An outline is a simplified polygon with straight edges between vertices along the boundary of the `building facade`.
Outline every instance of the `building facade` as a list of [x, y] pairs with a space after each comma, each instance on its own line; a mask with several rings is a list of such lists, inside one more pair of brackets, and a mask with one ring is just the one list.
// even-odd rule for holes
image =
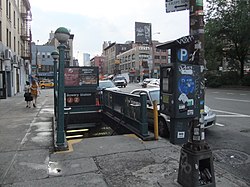
[[110, 74], [108, 75], [115, 74], [113, 75], [118, 74], [120, 73], [119, 68], [119, 62], [117, 58], [116, 58], [118, 54], [122, 53], [132, 48], [132, 42], [128, 42], [124, 44], [119, 44], [108, 42], [104, 42], [103, 47], [103, 55], [101, 56], [104, 56], [104, 65], [103, 70], [104, 74]]
[[[59, 43], [55, 37], [54, 38], [54, 33], [52, 30], [49, 35], [49, 39], [47, 43], [43, 45], [36, 45], [33, 41], [31, 44], [32, 64], [31, 62], [31, 75], [32, 77], [36, 77], [39, 81], [44, 79], [48, 79], [53, 80], [54, 76], [54, 61], [51, 55], [51, 54], [55, 49], [56, 51], [59, 44]], [[67, 43], [64, 45], [66, 46], [65, 53], [65, 67], [75, 66], [79, 66], [78, 61], [74, 61], [73, 56], [73, 40], [74, 36], [72, 33]]]
[[56, 49], [55, 46], [47, 45], [36, 45], [33, 41], [31, 44], [32, 60], [31, 70], [32, 68], [31, 74], [33, 77], [37, 77], [39, 81], [44, 79], [48, 79], [53, 80], [54, 76], [54, 64], [53, 59], [51, 55], [52, 52]]
[[94, 57], [90, 60], [90, 62], [91, 66], [95, 66], [99, 68], [99, 76], [101, 80], [103, 78], [105, 74], [104, 73], [103, 66], [104, 68], [104, 58], [105, 60], [104, 56], [96, 56]]
[[154, 40], [152, 42], [152, 63], [151, 76], [155, 78], [159, 78], [160, 74], [160, 67], [163, 66], [163, 65], [171, 62], [170, 50], [161, 50], [156, 48], [156, 46], [161, 44], [163, 44], [158, 41]]
[[31, 40], [31, 28], [30, 23], [32, 19], [31, 15], [31, 8], [29, 0], [0, 0], [0, 64], [0, 98], [4, 99], [4, 98], [13, 96], [23, 91], [25, 83], [31, 71], [30, 60], [31, 62], [31, 50], [30, 46]]
[[160, 44], [160, 42], [156, 41], [152, 41], [152, 44], [138, 44], [140, 43], [133, 44], [133, 48], [129, 50], [119, 54], [116, 58], [118, 61], [119, 65], [119, 69], [121, 73], [128, 73], [130, 81], [131, 82], [136, 82], [141, 81], [146, 78], [152, 77], [159, 78], [160, 69], [160, 65], [161, 66], [167, 63], [168, 63], [168, 53], [169, 52], [156, 49], [156, 45]]
[[83, 53], [83, 66], [90, 66], [91, 65], [90, 60], [90, 54], [88, 53]]

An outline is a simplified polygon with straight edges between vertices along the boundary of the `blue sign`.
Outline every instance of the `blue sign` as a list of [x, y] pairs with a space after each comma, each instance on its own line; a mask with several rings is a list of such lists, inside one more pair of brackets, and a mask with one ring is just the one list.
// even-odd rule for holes
[[186, 62], [188, 59], [188, 51], [186, 49], [182, 48], [178, 50], [177, 53], [178, 60], [182, 62]]
[[188, 95], [189, 93], [193, 93], [195, 88], [195, 82], [192, 76], [188, 76], [184, 75], [186, 76], [181, 76], [178, 82], [178, 88], [180, 92], [185, 94]]

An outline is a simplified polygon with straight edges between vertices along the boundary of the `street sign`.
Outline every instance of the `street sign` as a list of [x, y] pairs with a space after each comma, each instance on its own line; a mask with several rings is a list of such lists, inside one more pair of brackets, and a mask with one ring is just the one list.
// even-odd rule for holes
[[166, 11], [167, 13], [172, 12], [180, 11], [189, 9], [189, 0], [166, 0], [165, 5], [166, 3]]

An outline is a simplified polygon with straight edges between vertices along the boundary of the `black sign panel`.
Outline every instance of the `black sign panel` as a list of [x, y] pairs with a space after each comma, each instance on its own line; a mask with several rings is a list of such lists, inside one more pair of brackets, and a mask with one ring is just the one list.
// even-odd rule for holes
[[64, 75], [64, 81], [66, 88], [67, 86], [74, 87], [80, 87], [86, 85], [90, 85], [97, 86], [98, 84], [99, 75], [98, 74], [98, 67], [68, 67], [70, 68], [65, 68]]
[[138, 43], [143, 43], [150, 44], [152, 40], [151, 25], [151, 23], [145, 23], [139, 22], [135, 22], [135, 42]]
[[95, 105], [96, 103], [96, 94], [93, 92], [86, 92], [84, 93], [66, 93], [66, 105], [67, 107], [78, 106]]

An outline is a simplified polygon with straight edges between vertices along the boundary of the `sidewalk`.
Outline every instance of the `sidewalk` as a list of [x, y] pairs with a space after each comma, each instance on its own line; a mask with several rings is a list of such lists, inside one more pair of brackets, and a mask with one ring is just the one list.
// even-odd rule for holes
[[[55, 153], [53, 150], [53, 141], [52, 122], [51, 118], [53, 115], [53, 89], [42, 90], [42, 95], [38, 98], [38, 104], [37, 108], [25, 108], [26, 104], [22, 94], [0, 101], [0, 186], [37, 187], [65, 186], [102, 187], [124, 186], [133, 187], [178, 187], [177, 179], [179, 163], [180, 147], [170, 144], [168, 140], [162, 139], [155, 141], [150, 141], [144, 142], [135, 136], [131, 135], [114, 136], [82, 139], [82, 140], [69, 141], [69, 151]], [[216, 187], [246, 187], [250, 185], [228, 173], [224, 171], [215, 164]]]

